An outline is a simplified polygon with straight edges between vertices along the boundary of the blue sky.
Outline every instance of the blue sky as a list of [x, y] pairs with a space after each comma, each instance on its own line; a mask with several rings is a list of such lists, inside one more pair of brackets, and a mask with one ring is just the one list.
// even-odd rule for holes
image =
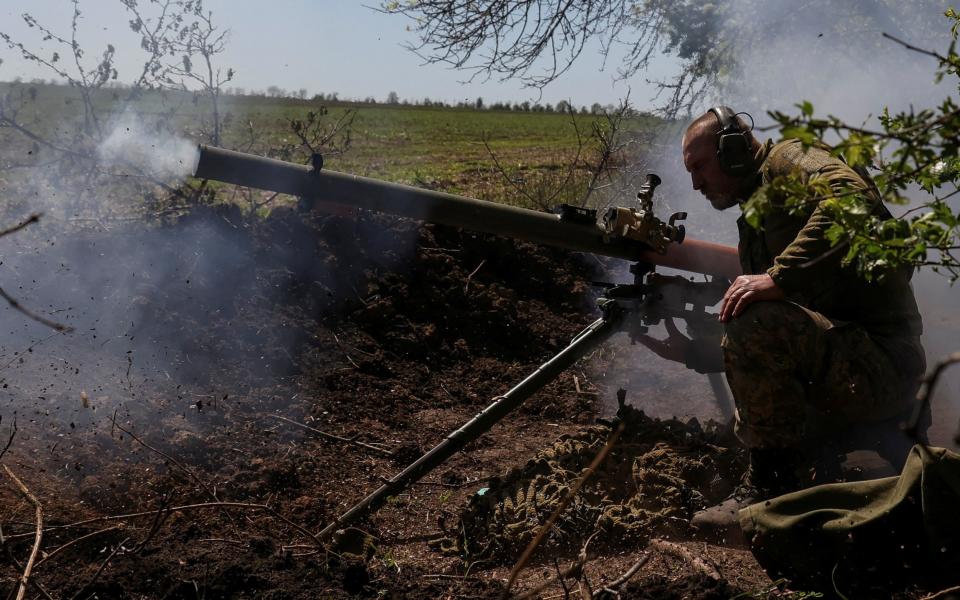
[[[522, 101], [538, 99], [538, 91], [524, 88], [516, 81], [460, 83], [469, 75], [440, 65], [423, 66], [420, 58], [400, 46], [416, 39], [407, 29], [410, 21], [400, 16], [382, 15], [358, 2], [347, 0], [276, 0], [272, 2], [245, 0], [204, 0], [215, 21], [232, 31], [221, 64], [234, 68], [237, 74], [231, 85], [251, 90], [275, 85], [290, 90], [305, 88], [311, 93], [336, 91], [343, 97], [383, 99], [392, 90], [402, 98], [419, 99], [426, 97], [451, 101], [482, 96], [488, 103], [498, 100]], [[638, 108], [649, 108], [653, 89], [644, 79], [666, 78], [675, 64], [669, 57], [659, 60], [651, 73], [638, 75], [628, 82], [615, 82], [617, 59], [610, 60], [604, 71], [597, 44], [588, 48], [577, 65], [560, 80], [544, 89], [542, 103], [570, 99], [575, 104], [614, 103], [631, 89], [631, 99]], [[140, 43], [127, 27], [128, 15], [119, 0], [81, 0], [82, 19], [80, 41], [92, 63], [110, 41], [118, 48], [120, 79], [131, 79], [136, 71]], [[72, 4], [67, 0], [3, 0], [0, 10], [0, 29], [34, 48], [42, 44], [36, 31], [26, 27], [19, 15], [27, 11], [61, 35], [68, 36]], [[20, 60], [16, 53], [5, 47], [0, 48], [0, 79], [52, 77], [36, 65]]]

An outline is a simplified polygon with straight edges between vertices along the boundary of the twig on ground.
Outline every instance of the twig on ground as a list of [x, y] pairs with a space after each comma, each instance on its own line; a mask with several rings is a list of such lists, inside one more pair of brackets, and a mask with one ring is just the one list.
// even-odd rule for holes
[[485, 259], [483, 259], [473, 271], [467, 276], [464, 287], [464, 296], [468, 293], [469, 286], [473, 276], [480, 270], [485, 263]]
[[[466, 480], [460, 483], [452, 483], [436, 482], [420, 481], [411, 483], [411, 485], [441, 487], [457, 489], [485, 481], [482, 477], [470, 480]], [[381, 481], [389, 481], [389, 478], [381, 477]]]
[[605, 445], [592, 461], [584, 474], [569, 491], [567, 496], [563, 498], [525, 550], [511, 572], [504, 593], [504, 598], [508, 597], [510, 589], [536, 549], [562, 513], [573, 500], [583, 485], [606, 458], [624, 429], [624, 423], [619, 423], [616, 429], [612, 432]]
[[67, 548], [92, 537], [108, 532], [116, 530], [123, 529], [125, 525], [121, 524], [94, 531], [69, 541], [58, 547], [36, 563], [35, 568], [39, 568], [41, 565], [50, 560], [59, 553]]
[[583, 564], [578, 560], [572, 563], [567, 569], [562, 572], [558, 571], [558, 580], [550, 579], [516, 597], [514, 600], [528, 600], [537, 596], [545, 589], [559, 580], [564, 592], [563, 598], [569, 598], [569, 590], [565, 584], [565, 580], [575, 576], [582, 572]]
[[341, 341], [336, 333], [333, 333], [334, 341], [343, 349], [348, 349], [353, 350], [360, 353], [372, 358], [376, 358], [377, 354], [370, 352], [364, 350], [353, 345], [347, 344]]
[[171, 514], [167, 509], [172, 499], [172, 494], [164, 494], [161, 499], [160, 508], [155, 517], [150, 529], [144, 539], [131, 550], [131, 553], [139, 553], [143, 552], [149, 542], [156, 534], [170, 515]]
[[268, 417], [280, 420], [312, 432], [330, 441], [335, 441], [343, 443], [356, 445], [387, 456], [392, 456], [393, 452], [389, 450], [351, 438], [347, 438], [335, 435], [309, 426], [279, 415], [268, 415]]
[[588, 578], [584, 572], [582, 579], [577, 580], [578, 589], [580, 596], [582, 600], [590, 600], [592, 597], [592, 589]]
[[77, 600], [89, 587], [93, 585], [100, 576], [117, 553], [123, 548], [123, 544], [131, 538], [127, 537], [118, 544], [113, 549], [94, 574], [92, 578], [71, 597], [71, 600]]
[[[245, 546], [246, 542], [235, 540], [223, 538], [202, 538], [196, 541], [200, 542], [217, 543], [222, 543], [241, 546]], [[314, 546], [306, 546], [312, 548]]]
[[[6, 548], [8, 556], [10, 560], [9, 566], [19, 574], [23, 572], [23, 566], [13, 555], [9, 548]], [[36, 578], [31, 578], [29, 583], [48, 600], [54, 600], [54, 598], [48, 593], [44, 587], [37, 582]], [[11, 598], [14, 594], [12, 589], [7, 598]], [[39, 562], [34, 567], [36, 568]]]
[[688, 563], [693, 569], [715, 580], [720, 580], [721, 576], [714, 566], [709, 564], [701, 558], [695, 556], [688, 550], [679, 544], [660, 539], [654, 539], [649, 542], [649, 547], [659, 551], [681, 559]]
[[[67, 524], [50, 526], [45, 528], [45, 532], [84, 526], [97, 523], [116, 521], [155, 515], [162, 510], [152, 510], [118, 515], [109, 515], [87, 519]], [[200, 509], [232, 507], [259, 510], [272, 511], [269, 505], [222, 501], [179, 506], [166, 509], [171, 512], [176, 512]], [[33, 534], [14, 534], [7, 536], [7, 540], [28, 537]]]
[[119, 429], [131, 437], [135, 441], [144, 447], [169, 461], [184, 472], [215, 500], [219, 500], [214, 489], [210, 488], [207, 483], [198, 476], [189, 468], [170, 455], [152, 446], [141, 439], [132, 432], [116, 422], [115, 415], [112, 419], [113, 427]]
[[566, 580], [568, 572], [573, 568], [572, 564], [570, 568], [567, 573], [561, 572], [560, 568], [559, 561], [555, 556], [553, 560], [554, 565], [558, 578], [558, 582], [559, 582], [564, 594], [563, 596], [565, 600], [569, 598], [570, 591], [566, 584]]
[[[261, 510], [285, 523], [314, 541], [316, 547], [324, 547], [319, 539], [307, 529], [285, 517], [268, 505], [236, 502], [221, 501], [215, 502], [193, 504], [119, 515], [110, 515], [92, 518], [68, 524], [52, 526], [43, 530], [47, 532], [55, 530], [79, 527], [96, 523], [123, 520], [154, 515], [165, 511], [171, 513], [198, 509], [215, 508], [240, 508], [256, 510]], [[6, 537], [9, 539], [17, 539], [26, 537], [30, 534], [15, 534]]]
[[[360, 367], [353, 359], [348, 351], [348, 348], [362, 352], [364, 351], [357, 348], [343, 344], [340, 340], [336, 333], [334, 333], [333, 337], [335, 341], [342, 351], [343, 351], [344, 355], [354, 368], [360, 371]], [[370, 354], [365, 352], [364, 353], [369, 355]], [[363, 303], [366, 305], [366, 302]]]
[[41, 545], [43, 534], [43, 511], [42, 506], [39, 501], [30, 491], [25, 485], [10, 469], [7, 465], [3, 465], [3, 469], [19, 489], [20, 493], [35, 506], [35, 517], [36, 521], [35, 538], [34, 544], [22, 574], [20, 581], [20, 585], [16, 596], [16, 600], [21, 600], [26, 596], [27, 587], [33, 567]]
[[602, 596], [604, 592], [611, 594], [615, 597], [619, 597], [619, 589], [629, 581], [651, 558], [651, 554], [646, 553], [639, 560], [618, 578], [609, 584], [594, 593], [592, 597], [597, 598]]
[[274, 509], [268, 506], [263, 509], [274, 517], [282, 521], [294, 529], [305, 535], [312, 540], [317, 548], [325, 548], [321, 540], [314, 534], [305, 528], [280, 514]]

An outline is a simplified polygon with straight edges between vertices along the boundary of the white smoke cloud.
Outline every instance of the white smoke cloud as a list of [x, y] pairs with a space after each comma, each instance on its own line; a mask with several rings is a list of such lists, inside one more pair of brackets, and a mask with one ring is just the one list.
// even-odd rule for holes
[[141, 171], [162, 180], [183, 180], [194, 172], [199, 156], [196, 144], [188, 139], [171, 133], [157, 126], [151, 126], [141, 115], [129, 110], [123, 113], [110, 124], [110, 132], [97, 149], [99, 159], [105, 163], [122, 167], [132, 166]]

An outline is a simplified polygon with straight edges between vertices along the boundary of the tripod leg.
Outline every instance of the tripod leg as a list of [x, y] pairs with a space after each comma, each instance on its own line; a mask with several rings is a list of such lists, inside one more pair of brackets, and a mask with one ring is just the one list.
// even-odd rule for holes
[[716, 400], [717, 405], [723, 417], [724, 421], [728, 421], [734, 417], [734, 406], [733, 401], [726, 384], [724, 373], [708, 373], [708, 380], [712, 391]]
[[498, 397], [475, 417], [450, 434], [439, 444], [375, 491], [359, 502], [318, 534], [319, 539], [327, 539], [339, 529], [380, 508], [388, 497], [395, 495], [434, 469], [467, 444], [489, 430], [495, 424], [592, 349], [618, 330], [623, 317], [617, 310], [613, 312], [594, 322], [574, 338], [568, 346], [503, 395]]

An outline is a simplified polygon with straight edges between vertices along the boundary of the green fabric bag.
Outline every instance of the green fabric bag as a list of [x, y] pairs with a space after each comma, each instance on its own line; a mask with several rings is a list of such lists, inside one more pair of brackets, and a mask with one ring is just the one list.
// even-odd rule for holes
[[960, 455], [947, 449], [915, 445], [912, 449], [900, 476], [866, 481], [823, 485], [799, 491], [749, 506], [739, 512], [740, 523], [758, 561], [773, 578], [788, 578], [794, 587], [843, 592], [901, 588], [916, 585], [951, 585], [960, 583]]

